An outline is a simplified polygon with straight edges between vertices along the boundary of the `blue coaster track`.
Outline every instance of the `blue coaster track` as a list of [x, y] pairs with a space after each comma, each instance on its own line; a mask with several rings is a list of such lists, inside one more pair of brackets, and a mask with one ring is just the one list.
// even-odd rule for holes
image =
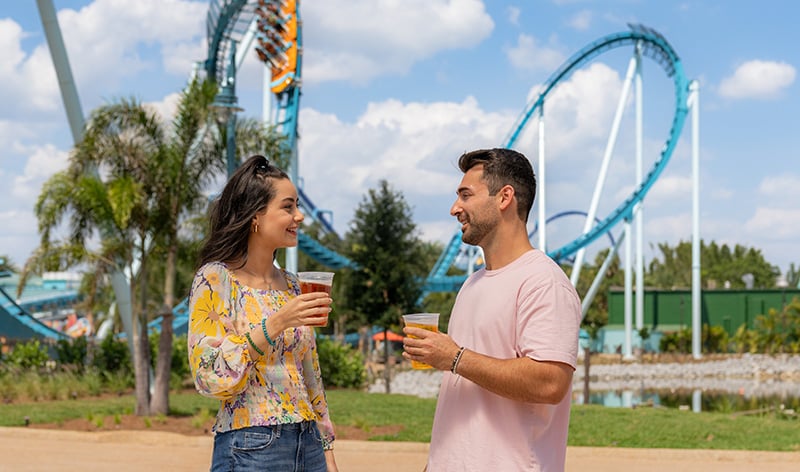
[[[64, 339], [70, 339], [68, 335], [50, 327], [33, 317], [26, 309], [18, 303], [2, 288], [0, 288], [0, 324], [3, 336], [15, 339], [27, 339], [37, 337], [43, 337], [57, 340]], [[53, 302], [52, 297], [47, 302]], [[66, 298], [70, 295], [64, 295]]]
[[[505, 140], [504, 147], [512, 148], [530, 119], [540, 108], [559, 82], [569, 77], [571, 73], [596, 57], [610, 50], [626, 46], [641, 46], [643, 55], [656, 61], [673, 80], [675, 92], [675, 113], [670, 131], [658, 159], [641, 184], [604, 219], [599, 219], [591, 230], [563, 246], [547, 253], [556, 261], [567, 260], [579, 250], [607, 233], [622, 220], [631, 217], [634, 206], [642, 201], [667, 164], [678, 141], [687, 113], [688, 82], [679, 58], [665, 38], [655, 30], [639, 25], [629, 25], [630, 31], [611, 34], [589, 44], [572, 56], [550, 76], [539, 95], [527, 103]], [[291, 3], [298, 20], [296, 37], [297, 63], [295, 72], [275, 94], [279, 108], [277, 115], [283, 118], [276, 122], [281, 132], [286, 135], [292, 153], [296, 153], [297, 120], [300, 90], [302, 38], [299, 20], [299, 3], [295, 0], [249, 2], [241, 0], [212, 0], [208, 18], [209, 48], [206, 70], [208, 74], [221, 80], [222, 68], [231, 41], [239, 41], [255, 14], [261, 14], [257, 9], [269, 3], [284, 5]], [[461, 242], [461, 234], [459, 229], [454, 234], [425, 280], [422, 298], [429, 293], [458, 291], [467, 275], [446, 275], [460, 254], [466, 253], [471, 247]], [[352, 261], [324, 246], [307, 235], [300, 234], [299, 248], [316, 260], [332, 268], [353, 267]], [[335, 233], [331, 223], [316, 207], [303, 190], [298, 188], [301, 205], [310, 216], [320, 223], [325, 231]], [[173, 311], [175, 315], [174, 325], [176, 330], [185, 329], [188, 318], [187, 300], [183, 300]], [[256, 50], [267, 65], [274, 51], [267, 48], [267, 40], [274, 41], [275, 36], [261, 31], [259, 38], [260, 50]], [[291, 45], [284, 42], [276, 52], [286, 51]], [[156, 329], [159, 319], [149, 324]]]
[[[688, 111], [688, 80], [684, 73], [680, 59], [671, 46], [659, 32], [645, 26], [628, 24], [630, 31], [620, 32], [608, 35], [587, 45], [571, 57], [549, 77], [539, 95], [528, 102], [514, 124], [504, 143], [504, 148], [512, 148], [532, 116], [543, 106], [546, 99], [558, 83], [570, 76], [572, 72], [604, 52], [624, 46], [641, 46], [643, 55], [656, 61], [673, 80], [675, 93], [675, 112], [670, 131], [659, 156], [641, 184], [615, 209], [586, 233], [561, 247], [547, 253], [556, 261], [565, 260], [606, 233], [623, 219], [630, 218], [635, 205], [642, 201], [668, 163], [680, 136]], [[426, 290], [431, 291], [441, 290], [456, 291], [467, 277], [446, 276], [447, 271], [459, 254], [470, 248], [461, 241], [459, 229], [453, 236], [426, 280]]]

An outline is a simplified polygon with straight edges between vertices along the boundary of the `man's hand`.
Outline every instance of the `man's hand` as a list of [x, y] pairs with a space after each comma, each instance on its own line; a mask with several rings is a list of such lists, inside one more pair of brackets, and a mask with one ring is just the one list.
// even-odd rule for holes
[[409, 327], [404, 327], [403, 332], [408, 336], [403, 339], [404, 348], [403, 357], [409, 360], [413, 360], [427, 364], [438, 370], [450, 370], [452, 362], [459, 350], [459, 346], [447, 335], [443, 333], [430, 331], [421, 328]]

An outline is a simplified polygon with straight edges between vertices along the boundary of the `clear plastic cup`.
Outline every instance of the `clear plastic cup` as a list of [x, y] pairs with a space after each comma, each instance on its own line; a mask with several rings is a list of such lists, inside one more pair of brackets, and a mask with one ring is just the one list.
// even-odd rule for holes
[[[404, 323], [406, 327], [413, 327], [420, 328], [435, 332], [438, 332], [439, 313], [416, 313], [403, 315]], [[413, 369], [421, 370], [426, 369], [430, 369], [433, 367], [424, 363], [412, 360], [411, 365]], [[408, 336], [412, 338], [415, 336]]]
[[[334, 276], [334, 272], [314, 271], [307, 271], [297, 273], [301, 293], [324, 292], [330, 295], [332, 290], [332, 281]], [[327, 314], [323, 315], [319, 315], [320, 321], [319, 323], [314, 323], [313, 326], [323, 327], [327, 326], [328, 320]]]

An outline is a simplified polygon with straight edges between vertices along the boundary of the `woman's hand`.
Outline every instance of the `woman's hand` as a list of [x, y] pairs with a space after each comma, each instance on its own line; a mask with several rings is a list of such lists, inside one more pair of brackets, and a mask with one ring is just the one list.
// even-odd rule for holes
[[313, 293], [301, 294], [291, 299], [272, 316], [278, 324], [275, 328], [281, 328], [276, 331], [280, 332], [288, 328], [303, 326], [324, 326], [327, 322], [328, 315], [331, 310], [331, 306], [332, 300], [329, 295], [323, 292], [311, 292]]
[[327, 472], [338, 472], [338, 468], [335, 459], [334, 454], [332, 449], [324, 451], [327, 467]]

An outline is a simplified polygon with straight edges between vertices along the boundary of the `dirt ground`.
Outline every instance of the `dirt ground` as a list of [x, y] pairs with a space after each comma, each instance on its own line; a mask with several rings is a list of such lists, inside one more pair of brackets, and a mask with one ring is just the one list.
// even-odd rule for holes
[[[57, 471], [62, 472], [127, 471], [172, 472], [208, 470], [212, 446], [212, 436], [208, 433], [197, 432], [194, 426], [187, 435], [159, 428], [156, 421], [150, 428], [122, 429], [125, 420], [121, 420], [115, 429], [88, 425], [88, 430], [78, 431], [64, 427], [54, 428], [31, 427], [0, 428], [0, 472], [10, 471], [31, 472]], [[567, 453], [567, 472], [589, 471], [596, 472], [644, 471], [653, 472], [743, 472], [747, 471], [794, 472], [800, 470], [800, 452], [775, 452], [602, 448], [569, 447]], [[337, 439], [335, 453], [340, 472], [418, 472], [423, 470], [428, 452], [428, 443], [378, 442], [353, 439]]]

